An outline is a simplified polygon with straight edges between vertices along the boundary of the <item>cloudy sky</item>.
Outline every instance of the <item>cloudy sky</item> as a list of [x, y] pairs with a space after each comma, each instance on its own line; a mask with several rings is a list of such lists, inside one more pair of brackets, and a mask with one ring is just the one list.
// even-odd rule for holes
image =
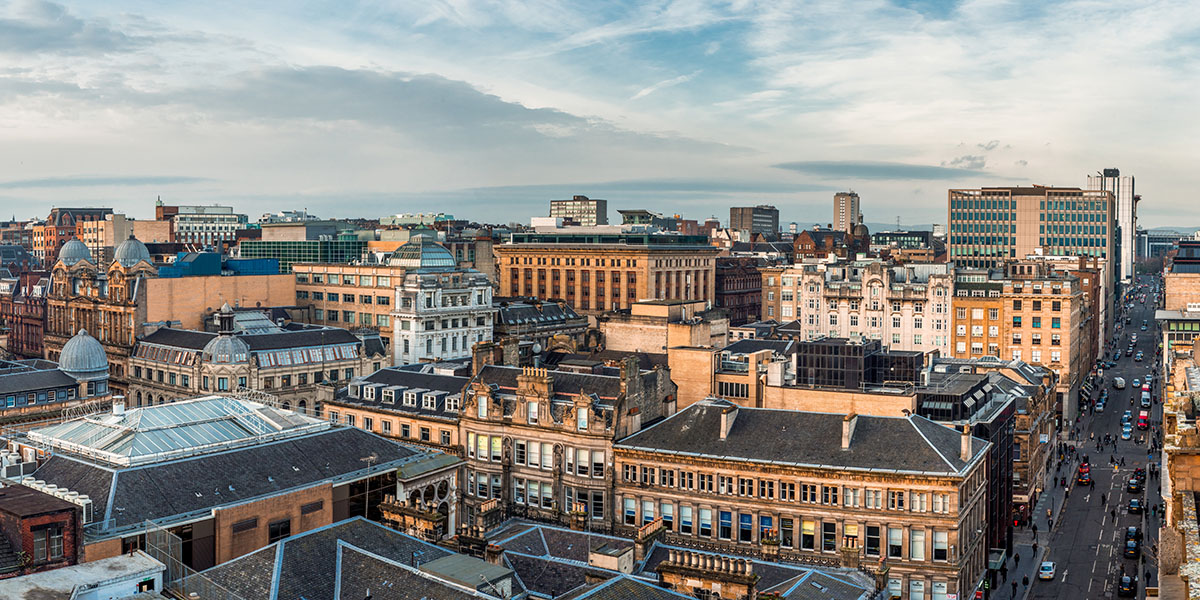
[[1086, 174], [1108, 166], [1136, 176], [1143, 226], [1200, 225], [1194, 145], [1200, 133], [1200, 4], [1194, 0], [1029, 2], [905, 0], [784, 2], [422, 0], [407, 2], [161, 2], [126, 0], [59, 4], [38, 0], [0, 1], [0, 212], [43, 217], [50, 206], [108, 205], [137, 217], [152, 216], [154, 197], [179, 204], [230, 203], [254, 217], [266, 211], [305, 207], [322, 216], [367, 216], [438, 209], [482, 221], [505, 222], [545, 213], [547, 200], [581, 194], [609, 199], [611, 208], [645, 208], [697, 218], [728, 215], [729, 204], [773, 203], [786, 221], [829, 222], [834, 191], [859, 191], [868, 221], [918, 223], [945, 221], [946, 188], [1033, 183], [1083, 187]]

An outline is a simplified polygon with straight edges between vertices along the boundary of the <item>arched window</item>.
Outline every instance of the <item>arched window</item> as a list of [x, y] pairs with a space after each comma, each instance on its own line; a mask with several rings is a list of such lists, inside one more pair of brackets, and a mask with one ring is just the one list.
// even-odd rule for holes
[[142, 406], [142, 392], [138, 390], [136, 397], [137, 406], [139, 407]]

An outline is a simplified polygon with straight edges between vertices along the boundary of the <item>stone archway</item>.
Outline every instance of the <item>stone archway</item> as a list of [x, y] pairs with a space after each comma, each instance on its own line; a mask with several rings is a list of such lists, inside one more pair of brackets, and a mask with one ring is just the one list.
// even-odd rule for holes
[[143, 395], [141, 391], [138, 391], [136, 395], [136, 406], [141, 407], [143, 402]]
[[297, 408], [301, 414], [307, 414], [307, 404], [306, 400], [299, 400]]

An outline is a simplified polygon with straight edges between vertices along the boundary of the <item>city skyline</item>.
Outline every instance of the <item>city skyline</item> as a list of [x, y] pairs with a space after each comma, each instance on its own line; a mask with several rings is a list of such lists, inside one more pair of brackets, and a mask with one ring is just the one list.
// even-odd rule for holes
[[610, 200], [613, 209], [638, 207], [697, 218], [723, 217], [730, 205], [774, 204], [782, 222], [827, 223], [833, 192], [852, 189], [860, 193], [867, 222], [945, 222], [947, 188], [1040, 184], [1084, 188], [1087, 176], [1109, 166], [1139, 177], [1139, 223], [1147, 228], [1200, 221], [1185, 195], [1196, 179], [1184, 161], [1188, 128], [1169, 125], [1199, 101], [1191, 54], [1200, 7], [1182, 2], [1132, 8], [1067, 2], [1019, 8], [996, 2], [784, 5], [669, 3], [578, 9], [567, 3], [429, 3], [396, 7], [311, 3], [255, 9], [237, 5], [67, 4], [24, 1], [0, 5], [0, 102], [8, 144], [1, 145], [0, 203], [21, 219], [55, 206], [103, 205], [146, 218], [157, 195], [172, 204], [227, 203], [250, 215], [295, 208], [335, 217], [429, 211], [431, 204], [462, 217], [501, 223], [547, 213], [548, 201], [581, 194]]

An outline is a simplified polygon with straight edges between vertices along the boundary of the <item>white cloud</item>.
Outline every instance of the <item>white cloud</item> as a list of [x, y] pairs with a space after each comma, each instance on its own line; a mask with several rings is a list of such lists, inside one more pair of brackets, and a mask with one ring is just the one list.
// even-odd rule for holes
[[[980, 185], [970, 174], [1081, 186], [1084, 174], [1109, 165], [1137, 175], [1147, 216], [1170, 206], [1184, 211], [1183, 200], [1200, 180], [1188, 162], [1193, 141], [1187, 127], [1200, 100], [1199, 4], [1182, 0], [1140, 4], [1099, 4], [1086, 0], [1023, 4], [970, 0], [933, 12], [896, 6], [887, 0], [801, 2], [785, 0], [663, 0], [629, 5], [558, 0], [434, 0], [417, 3], [307, 1], [274, 6], [228, 2], [150, 5], [123, 0], [69, 6], [33, 0], [0, 7], [0, 127], [10, 144], [0, 146], [9, 181], [78, 176], [204, 177], [186, 187], [187, 201], [245, 197], [277, 202], [298, 191], [362, 197], [391, 190], [453, 190], [527, 185], [548, 181], [602, 181], [698, 178], [720, 171], [732, 180], [806, 184], [818, 165], [864, 195], [866, 209], [893, 210], [885, 199], [900, 198], [917, 221], [944, 218], [944, 190], [903, 181], [917, 172], [881, 164], [937, 169], [947, 185]], [[33, 202], [57, 202], [64, 191], [50, 187], [20, 190]], [[798, 187], [794, 203], [823, 203], [825, 192]], [[483, 206], [479, 217], [507, 216], [505, 209]], [[808, 165], [803, 169], [771, 169], [781, 163]], [[127, 194], [90, 198], [125, 202]], [[251, 213], [283, 206], [245, 207]]]
[[692, 73], [675, 77], [670, 79], [664, 80], [643, 88], [633, 95], [630, 99], [635, 100], [642, 98], [665, 88], [675, 86], [690, 81], [702, 72], [698, 70]]

